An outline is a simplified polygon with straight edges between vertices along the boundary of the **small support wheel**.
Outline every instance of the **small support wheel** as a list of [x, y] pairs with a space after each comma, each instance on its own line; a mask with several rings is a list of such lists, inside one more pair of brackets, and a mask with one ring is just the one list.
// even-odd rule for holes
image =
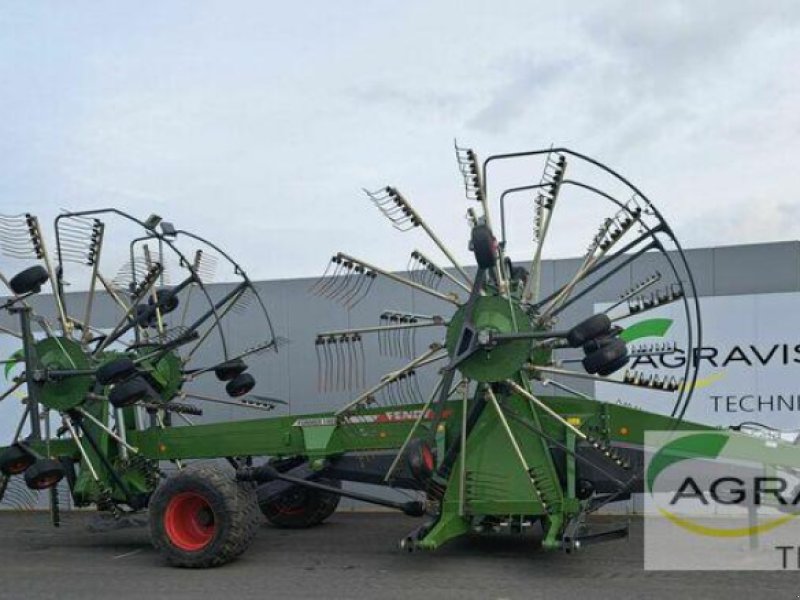
[[628, 361], [628, 354], [627, 347], [624, 341], [618, 338], [614, 338], [609, 340], [596, 350], [587, 355], [582, 362], [585, 370], [591, 374], [597, 374], [603, 376], [609, 375], [626, 365]]
[[47, 270], [39, 264], [28, 268], [22, 271], [10, 279], [9, 286], [16, 296], [30, 293], [40, 293], [42, 285], [48, 281], [49, 277]]
[[5, 475], [10, 476], [20, 474], [24, 472], [36, 461], [35, 457], [28, 453], [19, 446], [15, 444], [5, 449], [0, 456], [0, 471]]
[[491, 230], [487, 225], [476, 225], [472, 230], [470, 246], [475, 256], [478, 267], [482, 269], [490, 269], [494, 267], [497, 261], [498, 253], [498, 243]]
[[55, 459], [46, 458], [37, 460], [26, 469], [24, 475], [25, 482], [28, 487], [33, 490], [42, 490], [54, 487], [65, 475], [65, 471], [61, 463]]
[[606, 314], [603, 313], [592, 316], [578, 324], [570, 330], [567, 337], [567, 341], [571, 347], [577, 348], [598, 337], [608, 334], [612, 325], [610, 318]]
[[135, 363], [129, 358], [123, 357], [104, 364], [97, 369], [96, 376], [97, 381], [103, 385], [117, 384], [136, 374], [137, 370]]
[[231, 475], [214, 465], [204, 465], [196, 467], [190, 467], [168, 478], [154, 493], [150, 502], [150, 530], [153, 545], [172, 566], [191, 568], [204, 568], [220, 566], [232, 561], [248, 548], [256, 534], [259, 521], [258, 510], [254, 490], [250, 485], [237, 483]]
[[235, 377], [226, 384], [226, 391], [229, 396], [234, 397], [240, 397], [251, 391], [255, 385], [255, 380], [252, 375], [245, 373], [241, 373]]
[[[271, 524], [279, 528], [296, 529], [309, 528], [320, 524], [333, 514], [338, 506], [341, 496], [333, 494], [298, 486], [293, 486], [275, 500], [266, 499], [269, 483], [257, 489], [258, 503], [262, 513]], [[320, 478], [318, 482], [330, 486], [341, 487], [341, 482], [337, 480]]]
[[214, 368], [214, 372], [219, 381], [230, 381], [247, 370], [248, 366], [242, 359], [231, 359], [220, 364]]
[[156, 393], [145, 379], [137, 376], [117, 384], [112, 389], [108, 397], [109, 402], [116, 408], [124, 408], [132, 405], [138, 402], [156, 397]]

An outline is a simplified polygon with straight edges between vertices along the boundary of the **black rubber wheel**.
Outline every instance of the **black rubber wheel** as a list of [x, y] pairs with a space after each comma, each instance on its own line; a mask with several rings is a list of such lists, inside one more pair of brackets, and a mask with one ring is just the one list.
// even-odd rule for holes
[[106, 385], [117, 384], [131, 377], [136, 374], [137, 368], [133, 361], [126, 357], [122, 357], [107, 363], [98, 368], [96, 375], [97, 382], [105, 386]]
[[[341, 496], [298, 486], [293, 486], [278, 498], [270, 501], [266, 499], [269, 483], [259, 487], [257, 491], [259, 508], [268, 521], [273, 525], [280, 528], [295, 529], [309, 528], [320, 524], [326, 519], [331, 516], [338, 506]], [[340, 488], [342, 483], [338, 480], [319, 478], [317, 482], [334, 487]]]
[[567, 336], [567, 341], [571, 347], [579, 347], [593, 339], [608, 334], [612, 325], [609, 317], [605, 314], [596, 314], [580, 323], [571, 329]]
[[25, 483], [31, 490], [42, 490], [50, 488], [58, 484], [61, 479], [65, 476], [65, 470], [61, 463], [54, 459], [46, 458], [37, 460], [27, 468], [24, 474]]
[[494, 267], [497, 261], [497, 241], [488, 225], [477, 225], [472, 229], [470, 246], [475, 256], [478, 267], [482, 269], [490, 269]]
[[154, 300], [151, 294], [148, 302], [151, 307], [157, 305], [162, 315], [168, 314], [174, 311], [179, 305], [179, 297], [173, 293], [171, 289], [160, 289], [156, 291], [156, 299]]
[[604, 377], [610, 375], [619, 370], [623, 368], [629, 363], [629, 357], [626, 353], [625, 355], [621, 356], [614, 360], [607, 363], [598, 370], [597, 374]]
[[157, 398], [157, 395], [148, 382], [140, 376], [137, 376], [117, 384], [112, 389], [108, 396], [109, 401], [115, 408], [124, 408], [132, 405], [140, 401]]
[[408, 445], [406, 449], [406, 459], [409, 470], [414, 478], [419, 481], [427, 481], [434, 472], [436, 464], [435, 455], [428, 443], [420, 439], [413, 439]]
[[232, 474], [214, 465], [191, 466], [168, 478], [154, 493], [150, 500], [149, 511], [151, 539], [154, 546], [171, 566], [189, 568], [206, 568], [220, 566], [232, 561], [245, 551], [250, 545], [257, 532], [260, 521], [254, 488], [249, 484], [237, 483]]
[[255, 380], [253, 376], [247, 373], [241, 373], [226, 384], [226, 391], [230, 397], [239, 397], [244, 395], [251, 391], [255, 385]]
[[241, 359], [233, 359], [224, 362], [215, 367], [214, 372], [217, 378], [221, 381], [229, 381], [248, 370], [248, 365]]
[[8, 476], [21, 474], [35, 462], [35, 458], [17, 445], [12, 445], [5, 449], [0, 455], [0, 470], [3, 474]]
[[624, 341], [618, 338], [613, 338], [600, 348], [589, 354], [583, 359], [582, 363], [585, 370], [591, 374], [597, 374], [605, 376], [614, 372], [626, 364], [628, 359], [627, 347]]
[[39, 264], [28, 268], [22, 271], [10, 279], [9, 286], [16, 296], [30, 293], [40, 293], [42, 285], [48, 281], [49, 277], [47, 270]]

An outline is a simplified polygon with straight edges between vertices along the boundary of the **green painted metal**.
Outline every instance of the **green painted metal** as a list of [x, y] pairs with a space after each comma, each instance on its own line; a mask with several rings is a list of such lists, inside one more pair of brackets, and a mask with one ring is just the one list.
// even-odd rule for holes
[[[49, 337], [35, 342], [36, 363], [39, 368], [57, 371], [74, 369], [81, 370], [90, 368], [90, 362], [79, 343], [66, 337]], [[92, 386], [94, 381], [92, 375], [79, 375], [48, 381], [41, 386], [39, 400], [44, 406], [56, 410], [63, 411], [72, 409], [84, 402], [84, 398]]]
[[[490, 350], [480, 350], [459, 365], [459, 371], [467, 378], [476, 381], [501, 381], [515, 376], [530, 357], [531, 345], [530, 340], [521, 340], [502, 344]], [[519, 307], [516, 303], [512, 304], [509, 300], [500, 296], [483, 296], [476, 299], [472, 319], [476, 329], [496, 333], [509, 333], [526, 332], [531, 330], [530, 319]], [[456, 312], [451, 320], [447, 331], [446, 346], [451, 356], [455, 353], [455, 347], [459, 340], [466, 313], [466, 306], [462, 306]]]

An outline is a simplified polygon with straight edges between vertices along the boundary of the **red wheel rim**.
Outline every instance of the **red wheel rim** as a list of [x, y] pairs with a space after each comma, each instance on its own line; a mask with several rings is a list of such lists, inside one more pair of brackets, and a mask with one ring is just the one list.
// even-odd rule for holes
[[182, 492], [172, 497], [167, 505], [164, 516], [164, 525], [166, 533], [171, 543], [180, 550], [191, 552], [199, 551], [206, 547], [212, 540], [216, 532], [216, 520], [212, 507], [204, 496], [196, 492]]
[[431, 449], [427, 444], [423, 444], [421, 448], [421, 456], [423, 465], [428, 474], [433, 473], [435, 466], [435, 459]]

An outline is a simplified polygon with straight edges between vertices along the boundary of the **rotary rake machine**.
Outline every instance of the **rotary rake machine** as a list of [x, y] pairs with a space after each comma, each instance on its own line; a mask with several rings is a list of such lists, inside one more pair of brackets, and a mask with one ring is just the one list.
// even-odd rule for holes
[[[468, 244], [478, 268], [465, 268], [398, 188], [386, 187], [366, 195], [399, 232], [424, 233], [447, 265], [414, 248], [405, 273], [392, 272], [344, 252], [337, 253], [310, 292], [356, 312], [381, 280], [412, 292], [414, 309], [384, 308], [375, 316], [378, 324], [321, 332], [314, 341], [321, 398], [353, 393], [337, 410], [315, 414], [199, 424], [185, 422], [204, 400], [268, 410], [277, 401], [248, 395], [254, 384], [243, 359], [279, 345], [260, 299], [241, 268], [215, 246], [155, 218], [142, 223], [122, 214], [144, 232], [132, 241], [127, 284], [121, 288], [104, 278], [97, 267], [104, 227], [98, 216], [116, 211], [62, 214], [57, 221], [57, 267], [51, 267], [36, 220], [25, 215], [23, 233], [14, 233], [43, 265], [29, 268], [7, 282], [13, 294], [3, 307], [19, 319], [22, 351], [9, 360], [22, 368], [4, 398], [23, 388], [24, 417], [0, 460], [5, 479], [21, 474], [30, 488], [51, 488], [65, 476], [77, 505], [93, 504], [118, 519], [147, 507], [153, 543], [173, 566], [204, 567], [227, 563], [246, 549], [255, 534], [260, 512], [277, 527], [311, 527], [330, 517], [342, 496], [396, 509], [425, 521], [400, 541], [403, 549], [434, 549], [463, 533], [541, 529], [543, 548], [573, 551], [585, 544], [626, 536], [626, 524], [597, 531], [589, 515], [611, 502], [628, 499], [641, 483], [643, 431], [700, 427], [683, 421], [698, 372], [694, 360], [684, 360], [680, 376], [664, 377], [628, 366], [663, 354], [687, 354], [700, 344], [700, 318], [691, 274], [677, 240], [657, 209], [635, 186], [603, 164], [563, 147], [492, 156], [481, 164], [473, 150], [455, 146], [467, 199]], [[66, 249], [81, 256], [87, 246], [58, 234], [72, 220], [91, 235], [86, 263], [91, 280], [82, 320], [71, 316], [66, 306]], [[255, 297], [268, 335], [260, 344], [234, 353], [223, 325], [245, 290]], [[199, 264], [176, 243], [185, 238], [215, 250], [242, 281], [217, 298], [207, 287]], [[650, 340], [634, 322], [649, 311], [672, 303], [674, 343]], [[124, 314], [111, 329], [95, 330], [90, 318], [95, 285]], [[57, 326], [36, 315], [30, 298], [49, 280], [57, 308]], [[192, 389], [201, 375], [214, 373], [233, 398], [223, 400]], [[205, 299], [205, 310], [178, 329], [172, 322], [192, 293]], [[545, 252], [581, 257], [571, 273], [553, 273], [542, 261]], [[186, 277], [165, 283], [163, 249], [171, 249]], [[652, 391], [647, 411], [624, 404], [626, 390]], [[377, 353], [398, 364], [379, 377], [367, 372]], [[342, 486], [342, 481], [381, 485], [397, 493], [366, 493]], [[223, 459], [231, 465], [192, 463], [191, 459]], [[54, 434], [48, 422], [54, 413], [62, 423]], [[499, 230], [492, 219], [491, 205], [499, 205]], [[596, 297], [608, 298], [616, 288], [617, 301], [600, 303]], [[31, 321], [41, 325], [38, 339], [32, 334]], [[204, 354], [196, 346], [213, 337]]]

